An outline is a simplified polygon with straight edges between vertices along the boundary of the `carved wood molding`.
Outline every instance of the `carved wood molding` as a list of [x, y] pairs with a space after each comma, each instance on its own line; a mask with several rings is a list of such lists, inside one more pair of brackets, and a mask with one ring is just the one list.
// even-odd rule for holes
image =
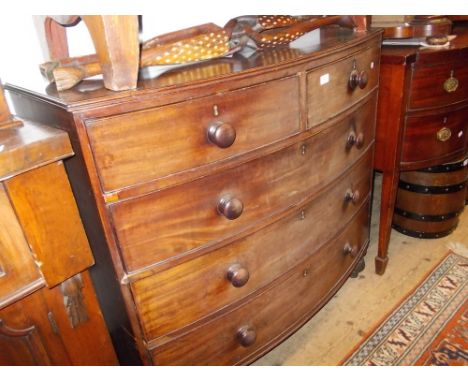
[[[51, 365], [52, 363], [50, 358], [46, 350], [43, 342], [35, 325], [21, 329], [14, 329], [6, 325], [2, 319], [0, 319], [0, 346], [6, 346], [6, 352], [10, 351], [22, 353], [22, 361], [21, 365]], [[6, 361], [0, 356], [0, 364]], [[2, 340], [2, 335], [6, 339]]]
[[2, 319], [0, 319], [0, 334], [5, 336], [12, 337], [25, 337], [30, 335], [36, 328], [34, 325], [27, 328], [21, 329], [14, 329], [6, 325]]

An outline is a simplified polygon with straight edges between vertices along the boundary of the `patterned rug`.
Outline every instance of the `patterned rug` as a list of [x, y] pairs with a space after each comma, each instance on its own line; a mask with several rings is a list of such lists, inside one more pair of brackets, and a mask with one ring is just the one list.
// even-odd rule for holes
[[468, 365], [468, 305], [467, 301], [468, 287], [468, 258], [464, 256], [450, 252], [432, 272], [378, 325], [377, 329], [358, 346], [341, 364], [346, 365], [374, 365], [389, 366], [398, 365], [402, 366], [419, 365]]

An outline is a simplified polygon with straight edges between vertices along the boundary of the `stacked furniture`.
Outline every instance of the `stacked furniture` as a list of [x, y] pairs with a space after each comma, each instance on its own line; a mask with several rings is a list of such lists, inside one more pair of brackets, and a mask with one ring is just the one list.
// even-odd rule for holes
[[[61, 128], [70, 134], [76, 156], [67, 161], [68, 171], [99, 268], [105, 271], [93, 275], [105, 314], [117, 323], [111, 332], [127, 320], [116, 316], [116, 310], [123, 301], [142, 362], [146, 364], [246, 364], [259, 357], [299, 328], [331, 298], [362, 260], [369, 242], [369, 217], [381, 35], [381, 31], [354, 31], [338, 27], [327, 27], [318, 32], [321, 40], [303, 49], [283, 48], [260, 51], [247, 58], [240, 55], [173, 70], [158, 77], [141, 80], [137, 90], [114, 93], [103, 88], [100, 81], [87, 80], [71, 90], [58, 93], [51, 85], [45, 93], [11, 85], [7, 86], [19, 115]], [[120, 292], [108, 277], [105, 287], [99, 285], [109, 269], [111, 258]], [[112, 308], [105, 305], [111, 298]]]
[[[381, 62], [379, 102], [377, 123], [375, 168], [383, 173], [380, 220], [379, 247], [376, 259], [376, 271], [380, 274], [384, 274], [388, 260], [387, 254], [400, 175], [407, 179], [408, 175], [402, 172], [419, 170], [436, 171], [430, 167], [440, 166], [447, 163], [458, 162], [462, 165], [466, 154], [468, 129], [468, 38], [467, 27], [452, 30], [458, 36], [447, 48], [431, 49], [414, 47], [390, 46], [383, 47]], [[458, 207], [448, 205], [438, 210], [410, 211], [417, 220], [437, 219], [436, 216], [450, 214], [451, 218], [456, 218], [456, 213], [460, 213], [461, 203]], [[415, 224], [411, 236], [425, 236]], [[431, 191], [431, 186], [444, 186], [452, 183], [424, 183]], [[397, 225], [403, 224], [405, 217], [397, 216], [396, 221]], [[439, 226], [435, 229], [449, 233], [448, 227]], [[460, 192], [455, 186], [450, 192]], [[448, 165], [450, 169], [457, 170], [456, 166]], [[455, 179], [453, 184], [459, 186], [460, 182]], [[464, 196], [455, 197], [462, 201]]]
[[88, 271], [94, 262], [62, 161], [73, 155], [69, 139], [65, 132], [37, 123], [19, 120], [11, 117], [0, 85], [0, 365], [116, 365], [117, 359], [95, 293]]

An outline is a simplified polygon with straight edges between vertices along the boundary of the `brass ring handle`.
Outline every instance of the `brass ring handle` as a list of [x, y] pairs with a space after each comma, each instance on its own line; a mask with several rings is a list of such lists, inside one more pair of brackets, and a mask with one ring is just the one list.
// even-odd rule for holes
[[255, 329], [248, 325], [245, 325], [238, 329], [237, 333], [236, 334], [237, 341], [244, 347], [248, 347], [254, 344], [256, 340], [257, 335]]
[[356, 245], [352, 246], [352, 245], [348, 243], [347, 242], [343, 248], [343, 253], [344, 255], [348, 255], [352, 258], [355, 258], [358, 252], [358, 248]]
[[249, 279], [249, 273], [247, 269], [243, 267], [239, 264], [234, 264], [228, 268], [227, 274], [227, 278], [231, 283], [234, 287], [238, 288], [244, 286], [247, 282]]
[[451, 131], [449, 128], [445, 127], [442, 127], [437, 133], [437, 139], [442, 142], [444, 142], [450, 139], [451, 135]]
[[354, 204], [356, 204], [360, 199], [360, 194], [359, 190], [352, 191], [351, 189], [347, 189], [345, 193], [345, 201], [347, 202], [351, 202]]
[[236, 131], [233, 126], [227, 123], [219, 122], [215, 122], [207, 129], [208, 140], [220, 148], [227, 148], [231, 146], [234, 142], [236, 138]]
[[226, 196], [220, 199], [218, 203], [217, 209], [219, 213], [228, 219], [231, 220], [237, 219], [243, 212], [243, 205], [242, 201], [234, 197]]
[[443, 87], [446, 92], [449, 93], [455, 92], [458, 89], [459, 83], [458, 79], [453, 76], [453, 72], [452, 70], [450, 77], [444, 81]]

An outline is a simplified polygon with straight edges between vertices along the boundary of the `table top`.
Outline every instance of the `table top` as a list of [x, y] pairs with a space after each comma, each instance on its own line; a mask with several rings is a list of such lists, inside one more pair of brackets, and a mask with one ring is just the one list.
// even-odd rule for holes
[[387, 45], [382, 47], [382, 63], [409, 63], [414, 62], [416, 58], [426, 60], [431, 60], [433, 55], [444, 54], [448, 51], [454, 52], [462, 50], [468, 50], [468, 23], [461, 23], [460, 25], [455, 25], [452, 31], [452, 35], [456, 35], [456, 39], [452, 40], [448, 47], [438, 48], [432, 48], [409, 46], [389, 46]]

